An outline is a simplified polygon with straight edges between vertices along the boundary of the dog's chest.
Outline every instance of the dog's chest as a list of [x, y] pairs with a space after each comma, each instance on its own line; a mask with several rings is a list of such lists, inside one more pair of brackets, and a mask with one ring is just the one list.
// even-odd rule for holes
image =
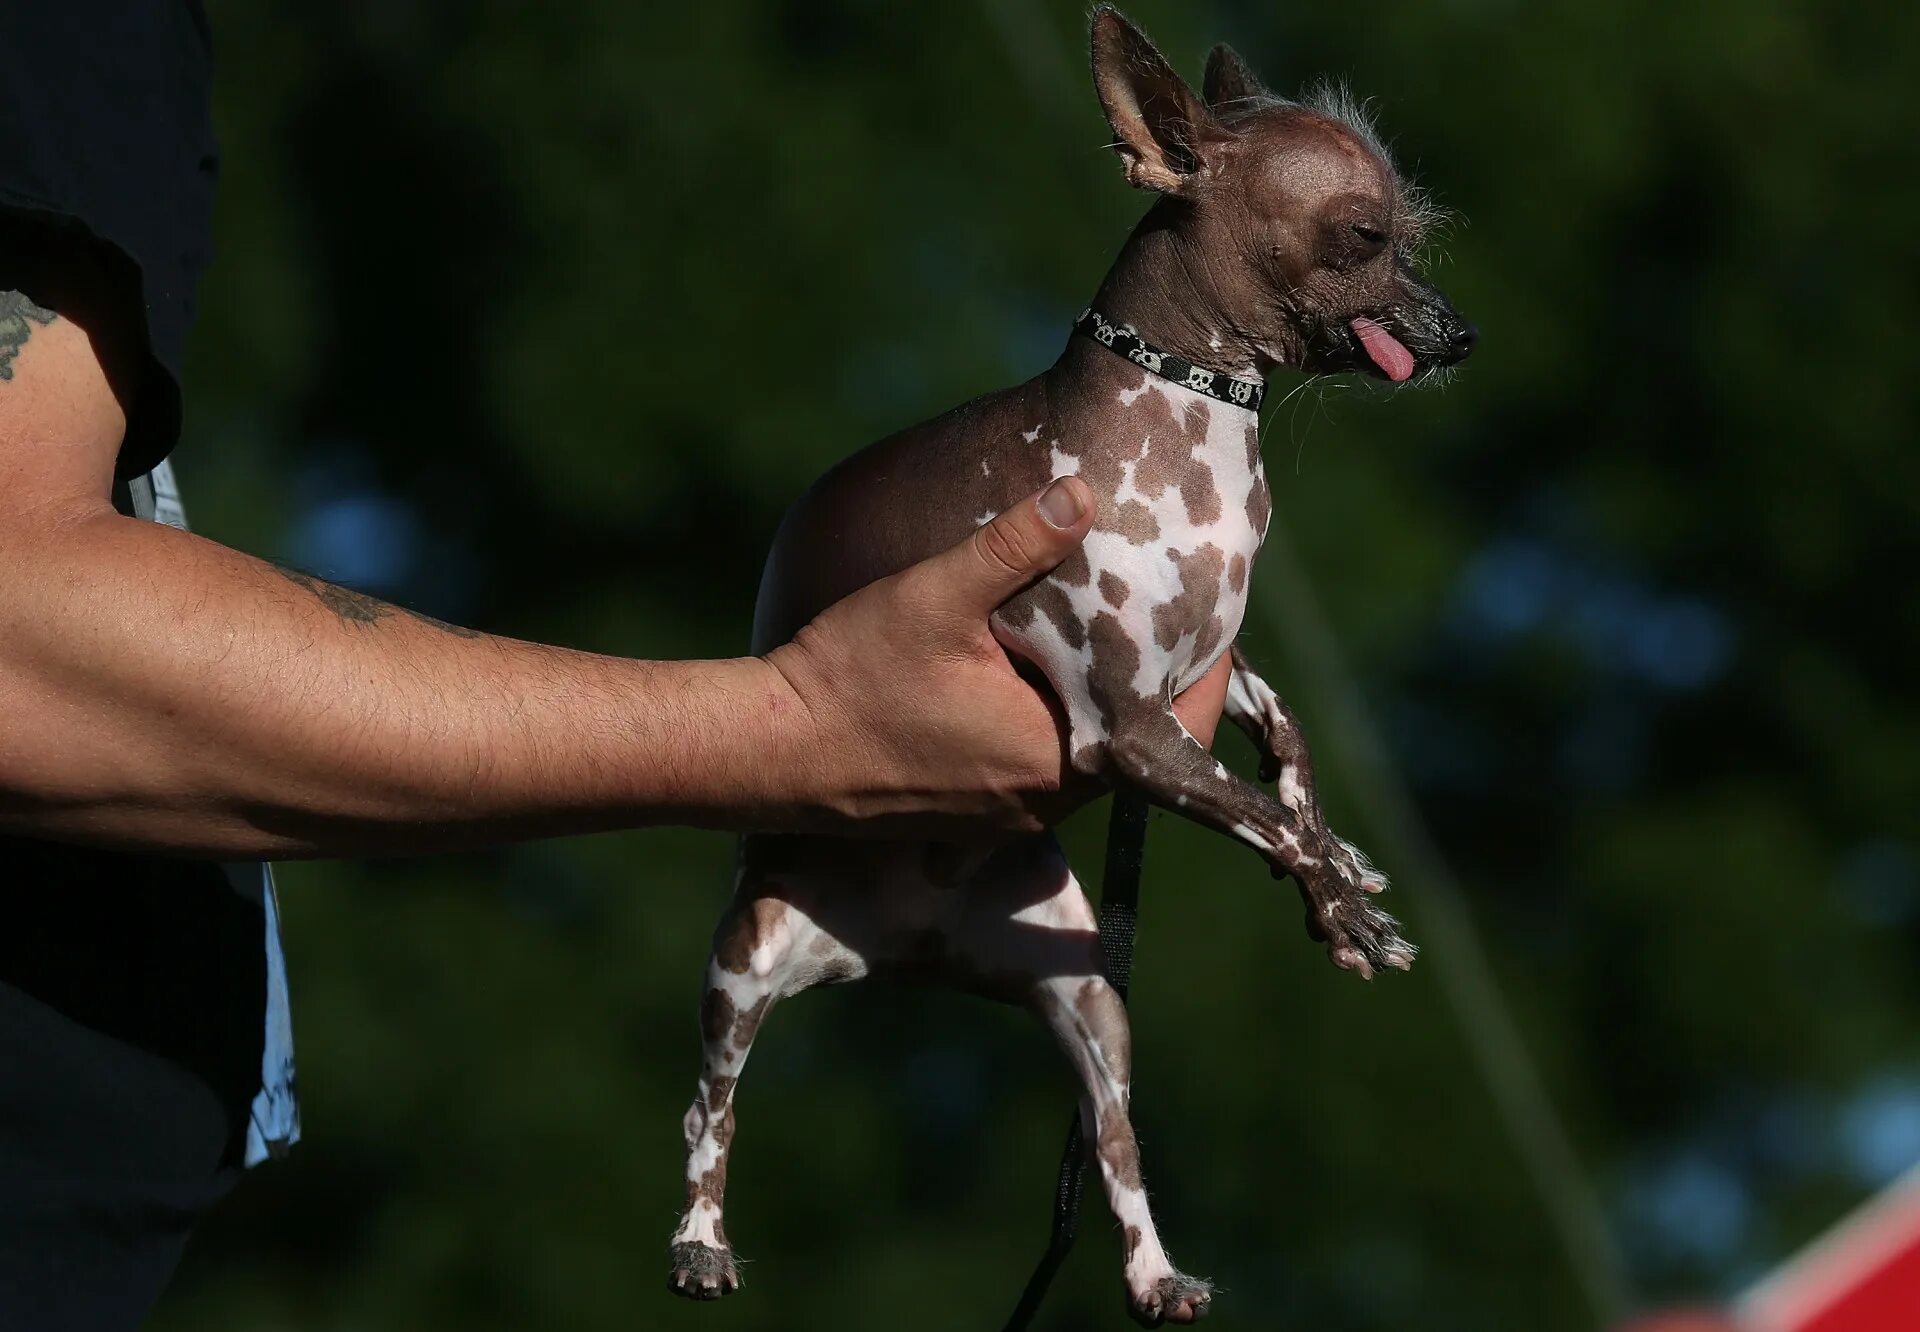
[[1117, 389], [1082, 420], [1038, 423], [1028, 441], [1047, 450], [1050, 475], [1077, 474], [1093, 488], [1100, 506], [1096, 525], [1079, 553], [1028, 596], [1029, 605], [1009, 606], [1000, 628], [1002, 640], [1041, 664], [1057, 687], [1073, 664], [1109, 691], [1120, 686], [1139, 696], [1166, 698], [1196, 681], [1232, 640], [1243, 618], [1250, 570], [1269, 521], [1270, 502], [1259, 456], [1257, 414], [1148, 374], [1136, 386]]

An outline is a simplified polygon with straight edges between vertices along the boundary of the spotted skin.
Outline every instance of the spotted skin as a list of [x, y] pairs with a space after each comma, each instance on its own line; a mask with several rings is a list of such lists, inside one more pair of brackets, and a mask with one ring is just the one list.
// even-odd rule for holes
[[[671, 1240], [670, 1290], [693, 1299], [718, 1299], [740, 1288], [739, 1269], [724, 1227], [724, 1203], [739, 1078], [766, 1013], [780, 1000], [808, 989], [873, 976], [956, 987], [1028, 1010], [1048, 1028], [1080, 1079], [1082, 1127], [1094, 1151], [1106, 1200], [1128, 1236], [1123, 1269], [1129, 1308], [1142, 1323], [1187, 1322], [1201, 1316], [1211, 1297], [1209, 1284], [1178, 1272], [1165, 1253], [1151, 1214], [1129, 1113], [1130, 1031], [1125, 1005], [1103, 976], [1094, 911], [1051, 834], [1039, 834], [991, 848], [930, 848], [906, 843], [847, 844], [820, 838], [757, 838], [744, 850], [733, 902], [717, 929], [702, 999], [703, 1066], [683, 1127], [687, 1148], [685, 1210]], [[745, 957], [749, 964], [739, 970], [722, 960]]]
[[[951, 547], [1058, 475], [1079, 475], [1097, 499], [1096, 523], [1079, 551], [992, 617], [995, 638], [1058, 696], [1071, 766], [1236, 838], [1300, 888], [1309, 927], [1336, 964], [1364, 976], [1410, 965], [1414, 952], [1375, 901], [1386, 880], [1324, 823], [1300, 726], [1273, 690], [1236, 654], [1226, 713], [1258, 746], [1272, 791], [1234, 775], [1181, 727], [1170, 700], [1206, 675], [1238, 634], [1273, 506], [1254, 412], [1162, 378], [1086, 338], [1072, 337], [1049, 370], [878, 441], [834, 466], [791, 508], [775, 536], [755, 606], [753, 651], [777, 648], [836, 600]], [[1049, 834], [967, 846], [765, 835], [745, 837], [735, 896], [716, 933], [701, 998], [702, 1074], [686, 1120], [686, 1206], [673, 1240], [669, 1285], [690, 1298], [717, 1298], [739, 1287], [738, 1268], [722, 1222], [744, 1062], [779, 1000], [815, 986], [886, 977], [959, 988], [1026, 1008], [1048, 1027], [1081, 1081], [1083, 1127], [1122, 1238], [1127, 1309], [1145, 1326], [1194, 1323], [1210, 1309], [1211, 1287], [1174, 1269], [1150, 1215], [1130, 1113], [1128, 1014], [1102, 975], [1094, 913]], [[1318, 373], [1372, 372], [1354, 329], [1360, 316], [1399, 339], [1424, 374], [1460, 360], [1474, 334], [1412, 262], [1425, 212], [1366, 125], [1337, 103], [1274, 99], [1223, 46], [1209, 62], [1204, 103], [1125, 19], [1101, 5], [1092, 18], [1094, 81], [1129, 182], [1163, 193], [1118, 255], [1092, 305], [1180, 359], [1246, 379], [1282, 366]]]
[[[1011, 602], [994, 618], [994, 633], [1010, 651], [1040, 667], [1061, 700], [1069, 720], [1071, 753], [1092, 772], [1112, 776], [1103, 748], [1114, 733], [1095, 696], [1163, 704], [1204, 675], [1239, 627], [1245, 608], [1245, 585], [1235, 588], [1226, 571], [1235, 559], [1250, 565], [1264, 534], [1248, 521], [1246, 496], [1266, 484], [1259, 457], [1248, 458], [1244, 436], [1258, 424], [1253, 412], [1199, 394], [1110, 357], [1113, 367], [1095, 365], [1109, 399], [1086, 416], [1046, 422], [1050, 470], [1080, 476], [1093, 489], [1101, 514], [1129, 515], [1111, 523], [1099, 519], [1081, 549], [1085, 563], [1064, 577], [1057, 572]], [[1137, 651], [1105, 653], [1090, 628], [1104, 614]], [[1126, 589], [1117, 606], [1108, 594], [1118, 586]]]
[[[1081, 338], [1048, 374], [876, 445], [834, 470], [789, 517], [776, 541], [756, 613], [756, 649], [781, 643], [820, 608], [856, 587], [949, 544], [1058, 474], [1079, 474], [1094, 492], [1101, 515], [1078, 556], [1007, 604], [991, 621], [997, 640], [1044, 676], [1062, 704], [1074, 768], [1119, 784], [1241, 840], [1302, 888], [1310, 934], [1325, 941], [1334, 963], [1362, 974], [1406, 965], [1413, 955], [1371, 897], [1383, 880], [1320, 822], [1303, 741], [1279, 699], [1247, 667], [1234, 672], [1235, 717], [1269, 756], [1287, 754], [1279, 798], [1231, 774], [1179, 725], [1170, 700], [1209, 671], [1237, 634], [1271, 507], [1253, 413], [1155, 377]], [[671, 1289], [694, 1298], [719, 1298], [740, 1285], [722, 1217], [738, 1082], [753, 1040], [778, 1000], [814, 986], [883, 976], [953, 987], [1024, 1007], [1046, 1024], [1081, 1079], [1086, 1139], [1095, 1145], [1105, 1196], [1129, 1238], [1123, 1271], [1129, 1312], [1146, 1326], [1196, 1322], [1210, 1308], [1211, 1287], [1173, 1267], [1152, 1223], [1127, 1108], [1129, 1064], [1126, 1011], [1101, 974], [1093, 912], [1050, 836], [974, 848], [755, 835], [744, 839], [736, 896], [716, 933], [702, 1000], [703, 1069], [687, 1118], [687, 1206], [674, 1237]], [[909, 508], [913, 523], [876, 523], [869, 495], [915, 485], [964, 488], [960, 501]]]
[[[1068, 723], [1070, 760], [1080, 771], [1133, 785], [1159, 803], [1236, 838], [1266, 857], [1276, 876], [1294, 878], [1307, 908], [1307, 928], [1337, 966], [1370, 978], [1382, 969], [1407, 969], [1416, 955], [1372, 897], [1386, 884], [1354, 849], [1327, 831], [1315, 806], [1290, 805], [1228, 771], [1188, 734], [1172, 713], [1171, 698], [1203, 676], [1238, 632], [1244, 615], [1249, 577], [1272, 509], [1257, 447], [1257, 419], [1252, 411], [1212, 399], [1111, 358], [1114, 366], [1090, 365], [1098, 428], [1043, 420], [1030, 444], [1047, 447], [1054, 470], [1078, 474], [1093, 488], [1103, 513], [1141, 506], [1155, 535], [1146, 542], [1097, 523], [1069, 575], [1054, 574], [1008, 604], [994, 619], [995, 634], [1011, 652], [1037, 665], [1060, 699]], [[1312, 784], [1303, 740], [1286, 772], [1292, 789]], [[1102, 587], [1117, 583], [1129, 590], [1118, 606]], [[1297, 726], [1273, 734], [1298, 737]]]

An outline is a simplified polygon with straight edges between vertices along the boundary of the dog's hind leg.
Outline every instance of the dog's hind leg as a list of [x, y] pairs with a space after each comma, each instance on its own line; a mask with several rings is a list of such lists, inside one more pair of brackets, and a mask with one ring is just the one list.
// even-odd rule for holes
[[854, 979], [865, 972], [864, 963], [816, 926], [801, 908], [782, 897], [750, 868], [743, 867], [735, 898], [716, 931], [700, 1007], [704, 1055], [697, 1093], [683, 1121], [687, 1148], [685, 1211], [671, 1241], [670, 1291], [694, 1299], [718, 1299], [742, 1285], [737, 1262], [724, 1231], [723, 1211], [728, 1162], [735, 1129], [734, 1091], [759, 1027], [776, 1000], [821, 983]]
[[728, 1160], [736, 1123], [732, 1094], [757, 1026], [774, 1000], [771, 977], [733, 976], [716, 959], [709, 960], [700, 1011], [703, 1036], [703, 1060], [697, 1093], [683, 1121], [686, 1143], [686, 1209], [672, 1239], [670, 1290], [692, 1298], [713, 1299], [733, 1292], [741, 1285], [736, 1261], [724, 1230], [723, 1209]]
[[1130, 1313], [1144, 1326], [1191, 1323], [1206, 1315], [1211, 1299], [1211, 1284], [1175, 1270], [1159, 1239], [1144, 1187], [1138, 1149], [1129, 1114], [1130, 1029], [1124, 1004], [1108, 982], [1096, 972], [1088, 976], [1052, 978], [1039, 987], [1035, 1005], [1079, 1074], [1084, 1090], [1081, 1106], [1083, 1140], [1091, 1149], [1110, 1208], [1123, 1230], [1124, 1272]]
[[1092, 908], [1052, 836], [1036, 836], [1020, 841], [986, 863], [965, 888], [968, 908], [954, 938], [956, 956], [974, 976], [997, 978], [992, 994], [1025, 1004], [1047, 1024], [1081, 1080], [1082, 1134], [1095, 1160], [1107, 1200], [1123, 1231], [1128, 1305], [1134, 1319], [1148, 1326], [1194, 1323], [1208, 1311], [1211, 1285], [1176, 1271], [1161, 1244], [1143, 1185], [1139, 1155], [1129, 1116], [1130, 1030], [1126, 1007], [1103, 974], [1097, 926]]

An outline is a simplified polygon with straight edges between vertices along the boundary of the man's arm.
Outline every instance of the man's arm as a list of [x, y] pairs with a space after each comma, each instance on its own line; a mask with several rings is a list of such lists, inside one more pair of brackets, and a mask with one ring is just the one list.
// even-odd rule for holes
[[[956, 817], [1027, 827], [1065, 774], [1048, 705], [1014, 674], [985, 626], [991, 608], [1065, 558], [1091, 525], [1091, 496], [1078, 481], [1063, 483], [1065, 523], [1050, 522], [1034, 500], [1016, 507], [957, 549], [849, 598], [769, 657], [707, 662], [637, 662], [498, 638], [446, 626], [161, 525], [118, 516], [107, 501], [124, 424], [109, 326], [81, 283], [71, 295], [0, 294], [0, 828], [55, 838], [234, 858], [417, 851], [658, 822], [765, 828], [840, 826], [857, 820]], [[1197, 722], [1209, 735], [1220, 704], [1214, 698]]]

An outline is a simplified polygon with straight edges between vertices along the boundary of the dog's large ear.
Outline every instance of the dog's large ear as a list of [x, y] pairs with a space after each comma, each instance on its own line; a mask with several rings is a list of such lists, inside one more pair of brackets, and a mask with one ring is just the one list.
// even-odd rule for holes
[[1244, 59], [1226, 43], [1220, 43], [1210, 51], [1203, 82], [1203, 95], [1208, 107], [1218, 109], [1227, 104], [1273, 96]]
[[1131, 185], [1174, 194], [1184, 193], [1207, 168], [1209, 154], [1225, 137], [1205, 104], [1139, 30], [1108, 5], [1095, 10], [1092, 25], [1092, 66], [1095, 85]]

